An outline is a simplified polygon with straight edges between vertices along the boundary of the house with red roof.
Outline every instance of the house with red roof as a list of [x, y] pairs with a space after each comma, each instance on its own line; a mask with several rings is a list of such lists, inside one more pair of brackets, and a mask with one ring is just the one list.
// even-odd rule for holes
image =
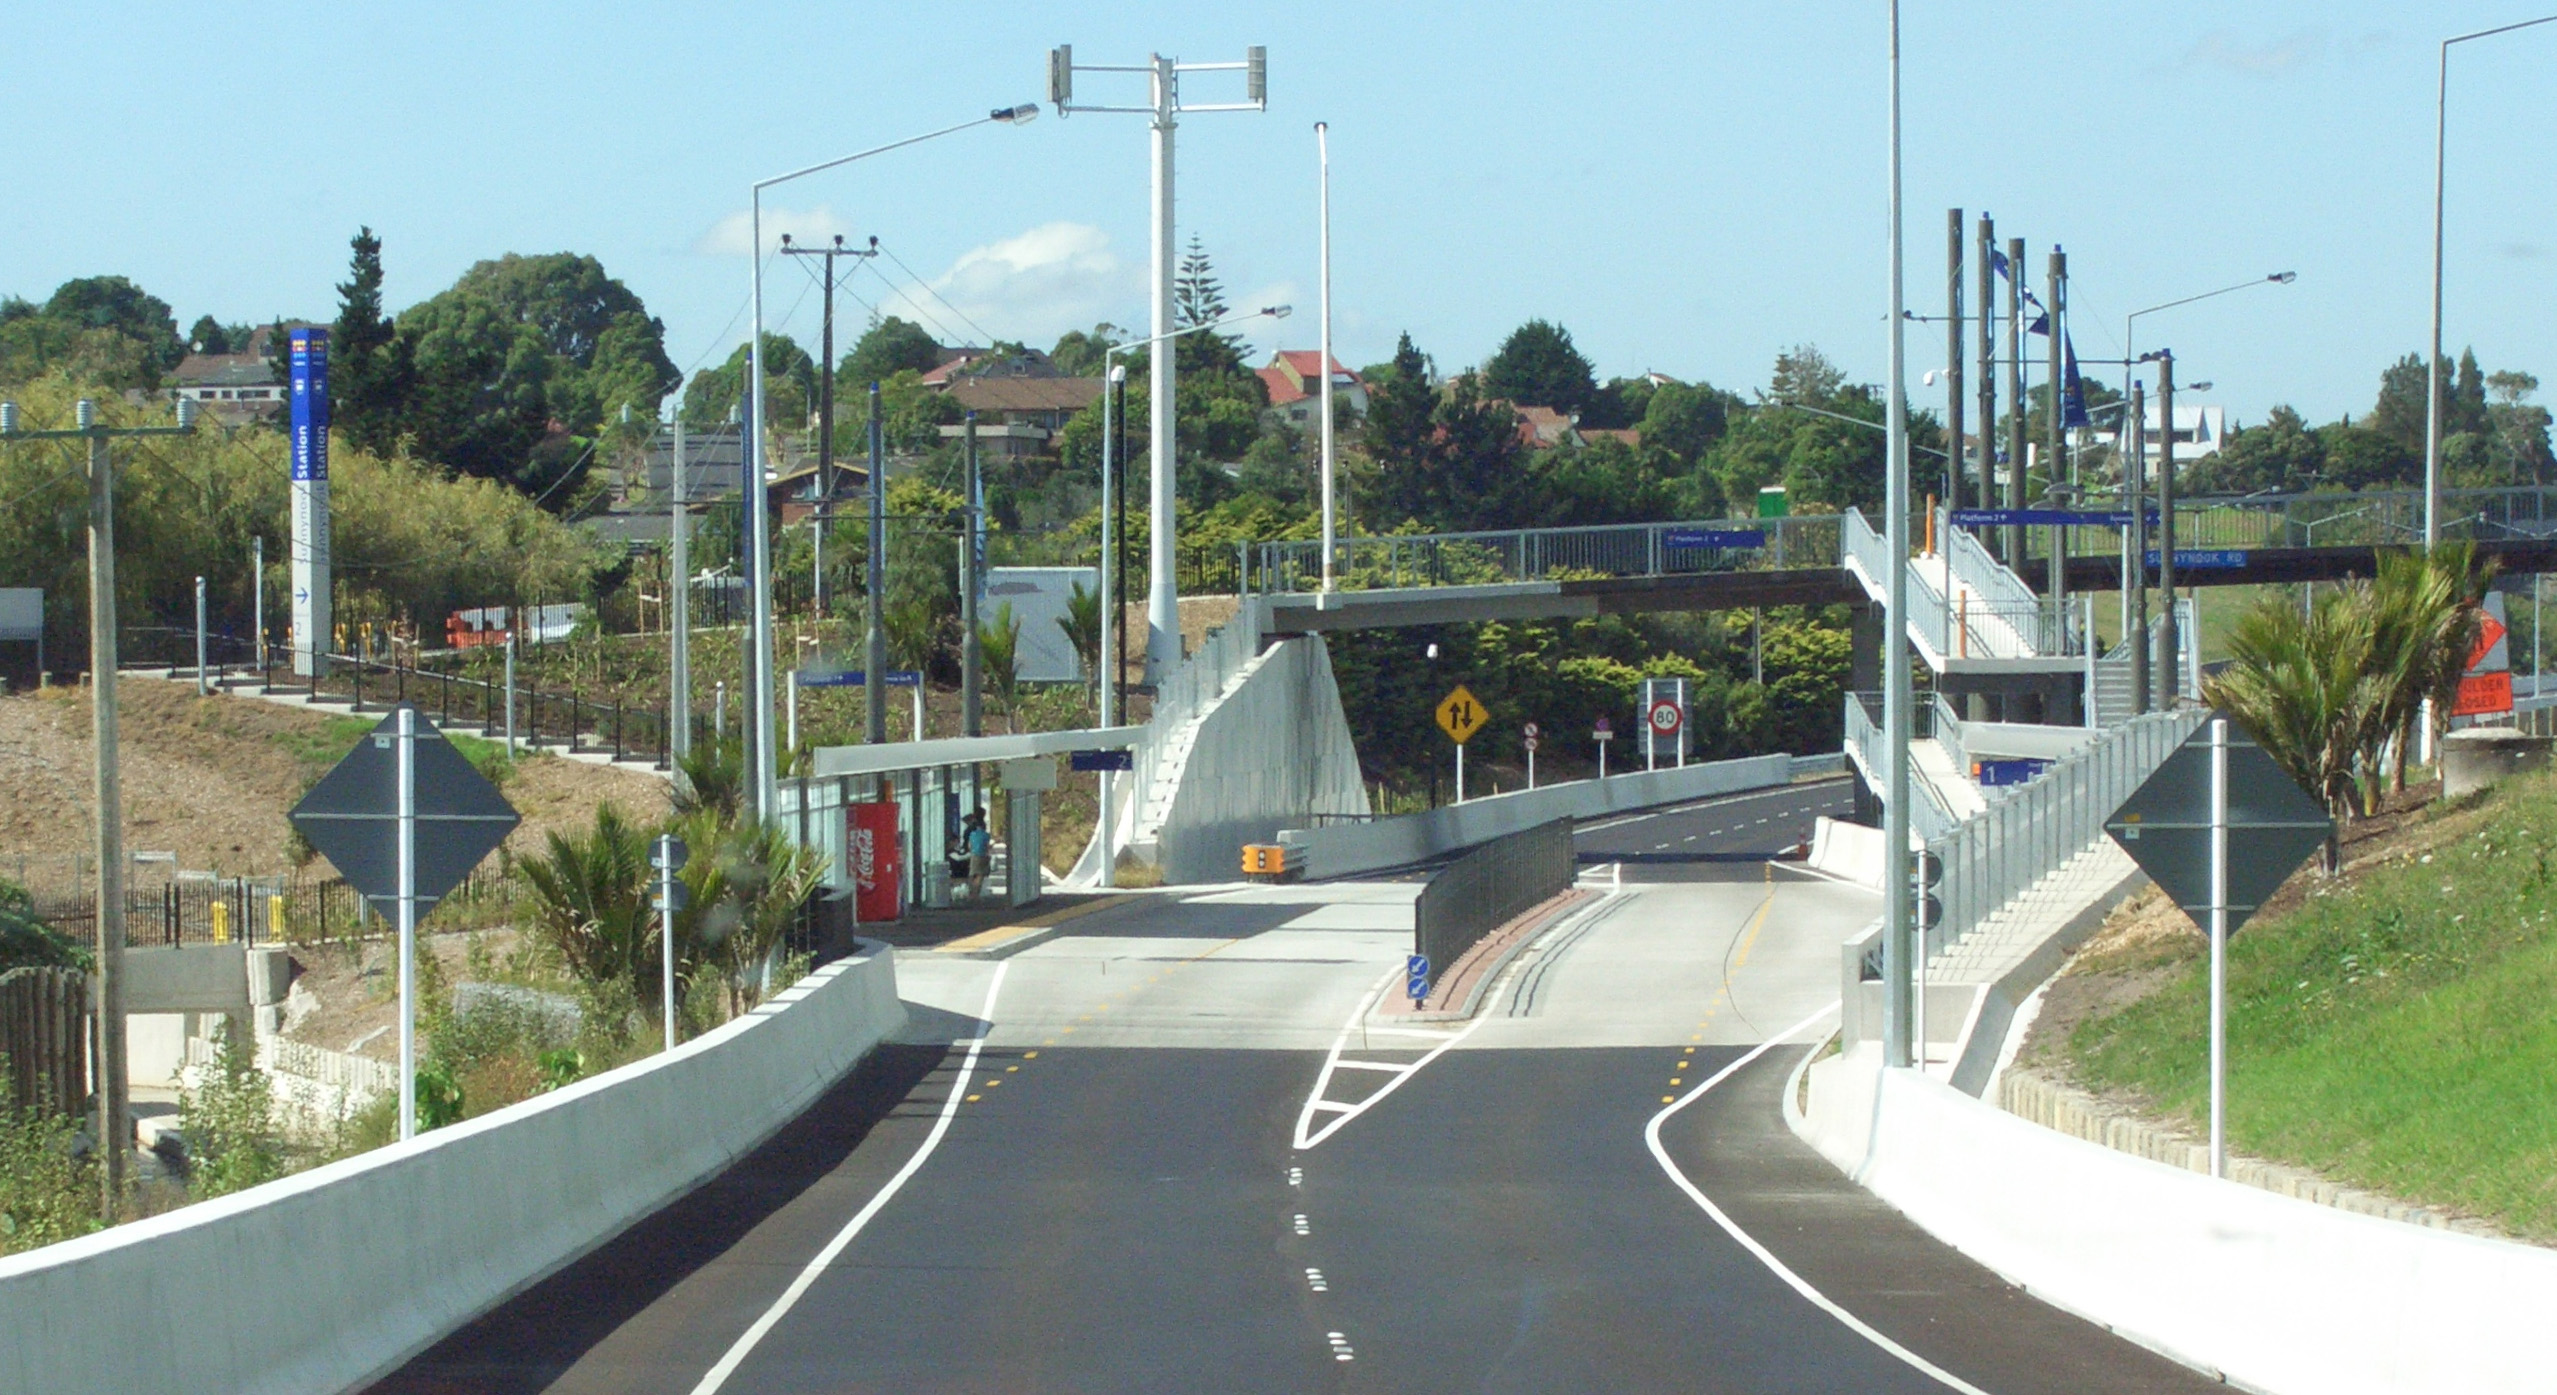
[[[1271, 412], [1287, 423], [1300, 428], [1319, 429], [1318, 410], [1321, 365], [1325, 357], [1320, 350], [1278, 351], [1269, 364], [1256, 371], [1268, 390]], [[1333, 359], [1331, 363], [1336, 411], [1364, 415], [1368, 405], [1368, 388], [1360, 376]]]

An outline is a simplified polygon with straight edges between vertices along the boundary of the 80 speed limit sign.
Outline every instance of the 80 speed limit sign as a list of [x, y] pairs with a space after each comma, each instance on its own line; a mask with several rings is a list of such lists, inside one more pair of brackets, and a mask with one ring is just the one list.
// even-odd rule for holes
[[1655, 701], [1648, 710], [1647, 719], [1650, 730], [1657, 736], [1666, 737], [1675, 735], [1683, 724], [1683, 712], [1675, 702], [1664, 699]]

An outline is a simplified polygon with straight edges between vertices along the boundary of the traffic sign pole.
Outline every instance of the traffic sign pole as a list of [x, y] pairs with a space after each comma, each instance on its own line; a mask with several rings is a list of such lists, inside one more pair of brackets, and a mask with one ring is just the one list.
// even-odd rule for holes
[[399, 963], [399, 1031], [400, 1099], [399, 1136], [403, 1142], [413, 1138], [415, 1129], [415, 954], [416, 826], [414, 709], [405, 705], [398, 709], [396, 746], [398, 835], [397, 920]]
[[2211, 790], [2210, 863], [2211, 872], [2209, 1049], [2210, 1057], [2210, 1124], [2211, 1176], [2225, 1177], [2225, 957], [2228, 903], [2228, 724], [2225, 718], [2214, 718], [2210, 724]]
[[1465, 800], [1465, 776], [1464, 745], [1460, 742], [1456, 748], [1455, 771], [1455, 802], [1461, 805]]

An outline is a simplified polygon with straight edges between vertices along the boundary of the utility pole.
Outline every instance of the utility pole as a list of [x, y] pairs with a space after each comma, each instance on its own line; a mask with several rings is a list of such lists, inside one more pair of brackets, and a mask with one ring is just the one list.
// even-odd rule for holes
[[1884, 688], [1886, 750], [1884, 855], [1883, 1054], [1886, 1067], [1923, 1066], [1923, 1042], [1913, 1042], [1913, 944], [1910, 938], [1914, 905], [1911, 875], [1911, 677], [1907, 598], [1909, 561], [1909, 462], [1905, 359], [1899, 2], [1890, 4], [1889, 321], [1885, 532], [1889, 571], [1885, 593]]
[[129, 1152], [129, 1084], [123, 978], [126, 920], [116, 681], [118, 658], [112, 474], [108, 442], [114, 438], [184, 434], [193, 431], [196, 403], [182, 398], [176, 405], [176, 426], [113, 428], [100, 423], [94, 400], [78, 400], [72, 429], [21, 431], [15, 403], [0, 403], [0, 440], [85, 440], [89, 501], [90, 679], [93, 711], [96, 881], [96, 934], [93, 1006], [96, 1022], [96, 1137], [102, 1158], [102, 1213], [111, 1224], [120, 1214]]
[[262, 676], [265, 670], [265, 657], [266, 634], [264, 626], [263, 543], [262, 534], [252, 538], [253, 642], [253, 656]]
[[1126, 719], [1127, 685], [1125, 679], [1128, 639], [1126, 566], [1126, 529], [1128, 510], [1126, 479], [1126, 415], [1124, 398], [1126, 383], [1124, 365], [1119, 365], [1119, 371], [1111, 376], [1108, 386], [1116, 401], [1115, 454], [1116, 487], [1115, 516], [1108, 522], [1114, 534], [1110, 585], [1114, 586], [1111, 623], [1119, 641], [1108, 678], [1118, 694], [1113, 714], [1123, 723]]
[[[1958, 208], [1948, 209], [1947, 332], [1946, 360], [1948, 377], [1946, 486], [1943, 495], [1948, 513], [1946, 532], [1950, 531], [1949, 512], [1962, 506], [1964, 462], [1965, 415], [1964, 332], [1964, 212]], [[1939, 540], [1939, 549], [1950, 555], [1949, 539]]]
[[[1266, 110], [1266, 52], [1262, 46], [1249, 46], [1242, 62], [1184, 64], [1157, 54], [1144, 65], [1076, 65], [1069, 45], [1052, 50], [1050, 57], [1050, 99], [1062, 118], [1078, 111], [1131, 113], [1149, 116], [1152, 146], [1150, 339], [1159, 341], [1174, 332], [1172, 294], [1174, 255], [1174, 148], [1179, 115], [1185, 112]], [[1150, 359], [1149, 399], [1151, 475], [1150, 579], [1146, 681], [1159, 684], [1182, 659], [1175, 568], [1175, 508], [1176, 456], [1174, 355], [1165, 350]], [[1076, 104], [1072, 95], [1076, 72], [1143, 73], [1149, 77], [1149, 102], [1143, 107]], [[1241, 102], [1184, 104], [1178, 92], [1182, 73], [1237, 71], [1246, 74], [1246, 99]]]
[[2172, 351], [2163, 349], [2157, 352], [2161, 433], [2158, 491], [2160, 516], [2159, 537], [2159, 588], [2163, 599], [2158, 710], [2171, 710], [2178, 705], [2182, 679], [2175, 579], [2175, 431], [2173, 421], [2174, 387]]
[[2129, 545], [2126, 551], [2124, 582], [2129, 602], [2131, 620], [2124, 638], [2131, 651], [2134, 714], [2145, 714], [2151, 710], [2151, 630], [2147, 592], [2148, 508], [2145, 461], [2145, 386], [2135, 381], [2131, 384], [2126, 417], [2116, 438], [2128, 446], [2121, 465], [2125, 497], [2130, 510]]
[[980, 480], [976, 412], [970, 409], [964, 416], [966, 481], [961, 533], [958, 540], [962, 649], [962, 733], [969, 737], [982, 736], [982, 651], [978, 594], [980, 579], [976, 562], [976, 517]]
[[876, 257], [878, 240], [873, 235], [868, 250], [847, 250], [842, 235], [834, 235], [830, 246], [811, 248], [794, 246], [789, 233], [780, 237], [782, 255], [820, 257], [823, 305], [819, 370], [819, 413], [816, 484], [817, 500], [811, 519], [814, 562], [812, 569], [812, 598], [815, 614], [822, 619], [826, 612], [825, 539], [833, 502], [835, 477], [833, 472], [835, 267], [836, 257]]
[[[2025, 244], [2022, 238], [2009, 238], [2007, 245], [2006, 395], [2008, 406], [2007, 436], [2008, 472], [2005, 507], [2022, 510], [2026, 501], [2026, 458], [2027, 438], [2022, 357], [2024, 290], [2022, 279]], [[2019, 524], [2008, 524], [2003, 531], [2005, 564], [2020, 571], [2027, 561], [2024, 528]]]
[[[1124, 603], [1115, 587], [1122, 543], [1115, 535], [1115, 519], [1124, 516], [1124, 503], [1115, 478], [1119, 451], [1115, 433], [1124, 407], [1116, 401], [1124, 389], [1125, 364], [1108, 364], [1104, 374], [1101, 474], [1101, 568], [1099, 580], [1100, 603], [1107, 607], [1099, 638], [1100, 663], [1095, 674], [1098, 726], [1107, 728], [1117, 723], [1119, 677], [1124, 665]], [[1098, 835], [1103, 854], [1097, 883], [1104, 888], [1115, 887], [1114, 798], [1117, 790], [1113, 771], [1098, 772]]]
[[[2047, 419], [2044, 457], [2047, 494], [2065, 502], [2072, 495], [2063, 482], [2064, 393], [2063, 334], [2062, 310], [2066, 272], [2065, 252], [2055, 244], [2048, 255], [2046, 316], [2048, 368], [2047, 379]], [[2066, 524], [2051, 526], [2046, 592], [2051, 604], [2052, 634], [2056, 643], [2064, 633], [2067, 536]]]
[[670, 757], [678, 761], [689, 756], [691, 749], [691, 710], [689, 698], [689, 515], [687, 500], [685, 424], [678, 412], [672, 423], [672, 451], [669, 559], [672, 584], [670, 602], [670, 676], [668, 745]]
[[880, 385], [874, 382], [869, 387], [868, 460], [868, 555], [866, 560], [865, 633], [865, 739], [872, 744], [886, 743], [884, 672], [887, 663], [883, 608], [886, 532], [883, 434]]
[[1996, 433], [1995, 327], [1997, 316], [1994, 265], [1994, 221], [1986, 211], [1977, 220], [1975, 249], [1979, 312], [1976, 345], [1977, 374], [1978, 508], [1988, 509], [1996, 507], [1995, 477]]

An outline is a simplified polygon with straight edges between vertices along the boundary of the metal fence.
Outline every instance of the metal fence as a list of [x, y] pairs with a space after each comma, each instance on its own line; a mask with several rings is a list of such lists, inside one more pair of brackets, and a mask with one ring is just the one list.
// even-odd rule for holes
[[[1867, 789], [1880, 798], [1885, 786], [1887, 748], [1883, 726], [1883, 694], [1872, 690], [1844, 694], [1844, 743], [1846, 759], [1858, 768]], [[1912, 829], [1923, 840], [1930, 841], [1949, 835], [1959, 823], [1956, 817], [1942, 802], [1931, 784], [1913, 770], [1910, 777]], [[1911, 741], [1928, 739], [1934, 710], [1933, 706], [1913, 705]]]
[[[129, 878], [126, 893], [126, 943], [135, 949], [234, 941], [253, 946], [275, 943], [374, 938], [391, 934], [391, 922], [342, 879], [302, 874], [233, 877], [187, 870], [161, 874], [149, 864], [141, 864]], [[35, 915], [75, 941], [96, 946], [97, 899], [91, 861], [82, 856], [36, 870], [20, 862], [16, 875], [27, 886]], [[494, 861], [474, 870], [437, 904], [463, 906], [509, 894], [507, 870]]]
[[76, 1112], [88, 1097], [90, 1028], [88, 976], [76, 969], [28, 967], [0, 973], [0, 1061], [5, 1061], [11, 1106], [60, 1113]]
[[[270, 648], [254, 670], [264, 691], [292, 691], [350, 703], [355, 712], [386, 711], [411, 703], [447, 731], [474, 729], [483, 739], [502, 740], [508, 735], [508, 690], [503, 681], [354, 655], [330, 655], [325, 677], [291, 673], [286, 652]], [[517, 739], [528, 744], [563, 745], [571, 752], [609, 753], [613, 760], [645, 760], [666, 769], [671, 725], [667, 712], [657, 707], [589, 699], [576, 689], [565, 694], [520, 684], [513, 691], [513, 730]], [[699, 714], [694, 715], [696, 740], [706, 728]]]
[[2209, 716], [2203, 709], [2189, 709], [2138, 716], [2106, 731], [2075, 752], [2053, 763], [2041, 776], [1940, 836], [1925, 836], [1926, 847], [1942, 861], [1941, 915], [1928, 932], [1930, 955], [1965, 938], [2016, 897], [2104, 836], [2101, 823]]
[[1247, 600], [1230, 623], [1208, 634], [1202, 644], [1158, 689], [1155, 702], [1135, 747], [1130, 811], [1136, 824], [1149, 824], [1166, 812], [1151, 807], [1158, 793], [1158, 783], [1168, 762], [1186, 758], [1186, 747], [1176, 748], [1175, 736], [1184, 726], [1207, 711], [1261, 651], [1261, 607]]
[[[1335, 583], [1344, 590], [1534, 581], [1566, 574], [1648, 576], [1837, 565], [1839, 516], [1808, 515], [1778, 518], [1723, 519], [1336, 539]], [[1320, 540], [1283, 540], [1260, 543], [1251, 550], [1249, 584], [1256, 594], [1317, 590], [1322, 576]]]
[[1436, 974], [1442, 975], [1488, 934], [1536, 905], [1572, 887], [1576, 874], [1571, 820], [1565, 818], [1497, 838], [1470, 851], [1434, 875], [1415, 902], [1415, 951], [1428, 958]]

